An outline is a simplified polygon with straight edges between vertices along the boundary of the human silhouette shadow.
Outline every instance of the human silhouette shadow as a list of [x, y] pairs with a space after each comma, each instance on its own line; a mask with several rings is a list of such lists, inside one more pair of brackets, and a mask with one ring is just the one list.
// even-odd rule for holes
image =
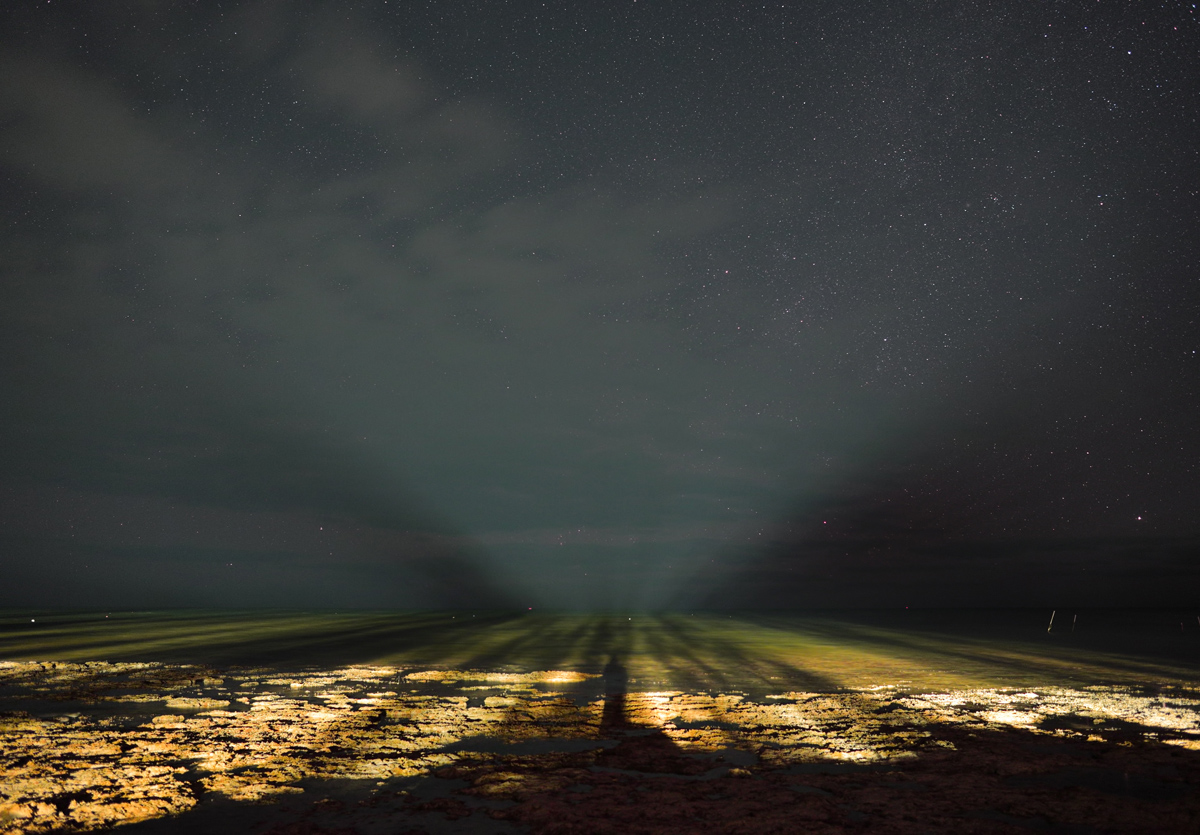
[[627, 669], [621, 661], [620, 656], [613, 653], [602, 671], [605, 693], [600, 725], [601, 736], [620, 740], [615, 747], [598, 751], [596, 763], [599, 767], [646, 773], [696, 776], [707, 772], [720, 763], [721, 758], [699, 757], [680, 748], [661, 727], [655, 727], [636, 722], [629, 717], [627, 699], [629, 678]]
[[604, 704], [601, 717], [600, 729], [602, 733], [629, 729], [635, 726], [626, 717], [626, 699], [628, 688], [628, 672], [617, 654], [613, 654], [603, 669], [602, 674], [604, 685]]

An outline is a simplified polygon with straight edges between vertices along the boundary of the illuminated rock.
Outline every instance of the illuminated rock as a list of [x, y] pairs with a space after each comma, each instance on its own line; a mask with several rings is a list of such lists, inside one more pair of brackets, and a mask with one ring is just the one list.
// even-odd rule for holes
[[[0, 833], [91, 830], [179, 814], [197, 805], [198, 791], [239, 803], [266, 803], [302, 794], [301, 782], [326, 779], [357, 780], [373, 785], [397, 778], [443, 773], [468, 779], [476, 796], [525, 803], [584, 782], [602, 795], [612, 782], [606, 775], [670, 773], [681, 779], [729, 779], [752, 787], [735, 790], [764, 803], [776, 796], [757, 784], [756, 768], [781, 769], [812, 763], [900, 763], [955, 750], [944, 730], [995, 732], [1014, 729], [1046, 738], [1104, 739], [1111, 727], [1172, 745], [1179, 754], [1200, 749], [1200, 700], [1187, 695], [1153, 696], [1115, 688], [980, 689], [911, 694], [889, 686], [834, 693], [783, 692], [754, 701], [743, 694], [669, 691], [622, 693], [620, 726], [605, 726], [605, 701], [579, 702], [552, 688], [557, 684], [578, 684], [596, 676], [561, 672], [505, 673], [365, 667], [310, 671], [293, 676], [152, 664], [50, 664], [3, 662], [0, 674], [10, 705], [31, 706], [0, 715]], [[1030, 773], [1037, 764], [1017, 757], [994, 767], [1010, 776]], [[545, 753], [511, 756], [502, 747], [549, 741]], [[729, 751], [745, 752], [755, 766], [721, 764]], [[807, 814], [828, 816], [832, 807], [808, 800]], [[556, 751], [566, 741], [595, 741], [595, 746]]]

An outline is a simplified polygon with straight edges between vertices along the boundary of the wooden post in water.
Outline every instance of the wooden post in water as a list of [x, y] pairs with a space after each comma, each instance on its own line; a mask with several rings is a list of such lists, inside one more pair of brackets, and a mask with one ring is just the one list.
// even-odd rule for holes
[[1071, 630], [1072, 634], [1075, 630], [1075, 628], [1077, 621], [1077, 616], [1078, 618], [1077, 612], [1073, 617], [1072, 625]]
[[1052, 610], [1052, 613], [1049, 624], [1047, 628], [1047, 632], [1048, 634], [1051, 630], [1056, 612], [1056, 610]]

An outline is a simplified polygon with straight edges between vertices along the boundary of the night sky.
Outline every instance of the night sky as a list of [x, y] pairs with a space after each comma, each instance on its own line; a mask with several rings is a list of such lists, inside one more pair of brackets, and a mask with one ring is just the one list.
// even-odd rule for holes
[[141, 608], [174, 606], [654, 608], [689, 607], [1186, 605], [1200, 590], [1200, 19], [1191, 2], [683, 3], [679, 2], [5, 3], [0, 27], [0, 606]]

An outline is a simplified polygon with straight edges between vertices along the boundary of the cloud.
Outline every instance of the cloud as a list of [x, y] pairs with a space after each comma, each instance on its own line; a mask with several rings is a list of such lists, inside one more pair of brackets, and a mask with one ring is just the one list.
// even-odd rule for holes
[[[344, 29], [317, 47], [307, 29], [297, 50], [280, 40], [254, 65], [294, 94], [297, 148], [325, 153], [307, 140], [316, 125], [347, 141], [363, 140], [364, 158], [350, 166], [332, 151], [329, 165], [294, 165], [286, 143], [257, 148], [250, 130], [214, 131], [208, 120], [177, 105], [139, 116], [137, 91], [59, 60], [10, 55], [3, 72], [33, 92], [7, 94], [4, 158], [34, 188], [54, 188], [66, 202], [82, 190], [102, 190], [50, 229], [24, 229], [12, 248], [27, 254], [12, 277], [19, 302], [2, 316], [19, 347], [55, 346], [30, 357], [28, 396], [6, 419], [23, 448], [9, 472], [26, 491], [50, 479], [90, 495], [93, 516], [108, 504], [159, 517], [158, 528], [88, 533], [89, 548], [172, 550], [172, 541], [209, 553], [291, 553], [298, 561], [322, 556], [305, 520], [331, 513], [392, 534], [351, 537], [329, 557], [339, 565], [396, 563], [428, 579], [470, 576], [478, 538], [512, 545], [507, 528], [543, 524], [560, 513], [590, 521], [621, 517], [608, 494], [617, 483], [675, 470], [682, 451], [665, 449], [650, 430], [628, 439], [602, 415], [617, 402], [626, 418], [680, 423], [671, 400], [689, 389], [689, 357], [675, 346], [668, 327], [636, 314], [608, 322], [605, 314], [661, 291], [673, 281], [666, 250], [725, 222], [718, 199], [685, 194], [671, 199], [573, 183], [535, 194], [522, 190], [464, 199], [464, 191], [519, 180], [523, 157], [514, 125], [479, 100], [450, 98], [408, 58], [385, 58], [363, 33]], [[655, 475], [616, 504], [649, 521], [656, 518]], [[233, 516], [189, 532], [171, 507], [200, 518]], [[48, 513], [37, 536], [50, 539], [57, 514]], [[682, 536], [642, 528], [644, 542]], [[494, 498], [531, 490], [534, 500]], [[99, 239], [83, 231], [96, 223], [107, 231]], [[644, 357], [654, 357], [654, 370], [636, 371]], [[559, 497], [546, 496], [553, 482], [566, 487]], [[483, 584], [467, 596], [487, 599]]]
[[[38, 51], [12, 43], [0, 61], [0, 163], [16, 185], [0, 240], [4, 253], [0, 427], [10, 439], [4, 478], [21, 489], [53, 483], [91, 495], [146, 496], [295, 529], [278, 547], [307, 559], [306, 518], [353, 519], [417, 561], [460, 560], [553, 590], [541, 571], [554, 560], [629, 570], [625, 585], [670, 583], [661, 566], [756, 558], [774, 572], [787, 552], [821, 564], [837, 555], [809, 525], [830, 510], [852, 525], [849, 552], [928, 555], [941, 544], [1008, 534], [994, 506], [1022, 507], [1026, 539], [1061, 524], [1060, 502], [1094, 503], [1071, 524], [1107, 519], [1099, 495], [1063, 489], [1087, 475], [1075, 464], [1042, 464], [1069, 439], [1102, 441], [1127, 429], [1132, 408], [1110, 402], [1112, 368], [1137, 372], [1138, 392], [1175, 377], [1116, 354], [1103, 331], [1078, 324], [1104, 306], [1083, 292], [1111, 278], [1076, 234], [1093, 216], [1015, 227], [1012, 213], [1037, 195], [998, 169], [942, 184], [945, 147], [884, 151], [872, 137], [915, 104], [873, 116], [874, 88], [814, 90], [799, 147], [792, 128], [756, 123], [749, 110], [731, 121], [702, 119], [707, 93], [675, 103], [674, 69], [653, 83], [625, 77], [586, 98], [501, 99], [506, 79], [480, 77], [411, 37], [339, 7], [263, 1], [226, 13], [94, 12], [84, 23], [102, 26], [113, 46], [80, 60], [65, 21], [40, 29]], [[195, 49], [159, 51], [126, 23], [164, 26]], [[371, 563], [387, 549], [367, 535], [345, 545], [346, 564]], [[1132, 473], [1144, 447], [1107, 448]], [[199, 539], [194, 548], [252, 550], [250, 542]], [[1135, 492], [1111, 476], [1103, 501]], [[1099, 429], [1082, 421], [1101, 410], [1116, 417]], [[550, 92], [575, 88], [529, 73]]]
[[360, 39], [343, 36], [335, 42], [312, 48], [297, 60], [315, 103], [343, 113], [351, 119], [377, 127], [388, 127], [395, 131], [398, 139], [404, 137], [407, 129], [418, 123], [417, 111], [428, 104], [429, 95], [419, 73], [412, 66], [382, 59], [371, 46]]
[[122, 94], [117, 85], [63, 61], [17, 52], [0, 59], [0, 117], [6, 127], [0, 135], [0, 161], [36, 183], [62, 188], [155, 191], [186, 185], [178, 179], [180, 156]]

